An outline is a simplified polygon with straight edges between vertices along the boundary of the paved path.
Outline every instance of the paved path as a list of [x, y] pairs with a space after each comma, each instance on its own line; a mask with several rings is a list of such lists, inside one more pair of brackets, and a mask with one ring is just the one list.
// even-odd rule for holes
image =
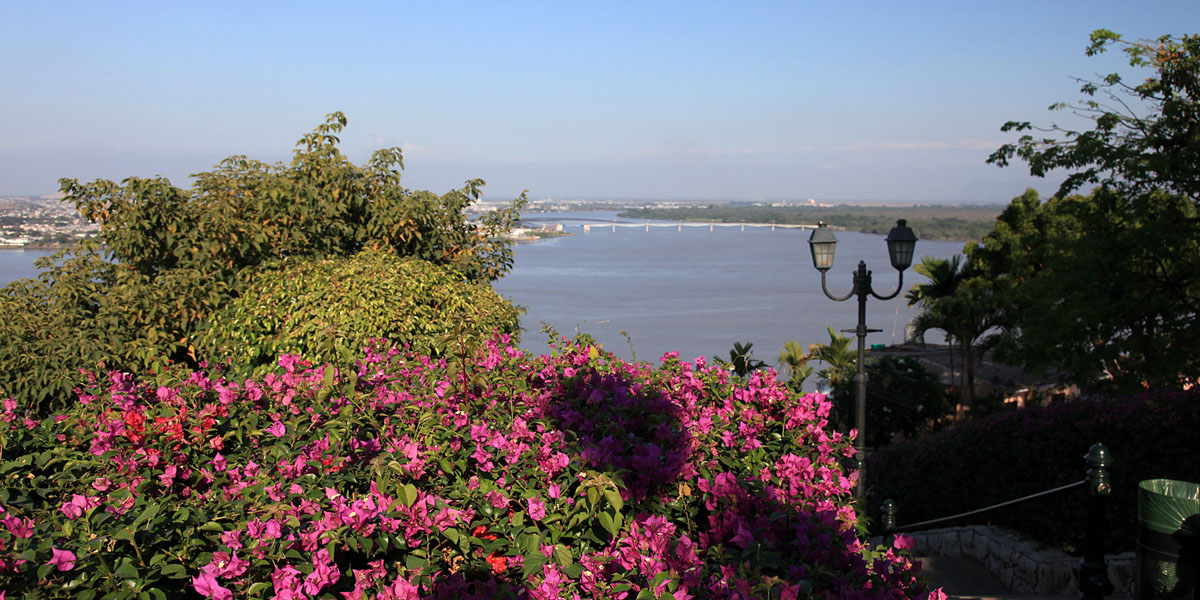
[[982, 565], [970, 558], [927, 557], [918, 559], [922, 564], [922, 572], [931, 577], [934, 587], [941, 587], [950, 598], [961, 600], [1062, 600], [1075, 597], [1071, 596], [1035, 596], [1014, 594]]

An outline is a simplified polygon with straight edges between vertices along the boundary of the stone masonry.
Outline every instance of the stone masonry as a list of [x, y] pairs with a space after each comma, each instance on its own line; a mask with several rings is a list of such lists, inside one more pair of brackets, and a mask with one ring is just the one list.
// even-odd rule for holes
[[[984, 566], [1014, 593], [1026, 595], [1077, 595], [1079, 589], [1072, 569], [1079, 559], [1060, 551], [1046, 548], [1001, 528], [985, 526], [965, 526], [901, 534], [912, 539], [912, 556], [971, 558]], [[1132, 598], [1136, 563], [1135, 553], [1129, 552], [1106, 557], [1110, 578], [1115, 586], [1112, 598]]]

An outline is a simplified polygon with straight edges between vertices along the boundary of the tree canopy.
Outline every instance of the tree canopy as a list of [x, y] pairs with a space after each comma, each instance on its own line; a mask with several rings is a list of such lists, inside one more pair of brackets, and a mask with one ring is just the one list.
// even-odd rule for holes
[[464, 187], [443, 194], [405, 189], [401, 184], [402, 156], [399, 148], [380, 149], [364, 165], [355, 165], [338, 149], [338, 135], [347, 123], [344, 114], [332, 112], [325, 122], [299, 140], [290, 163], [269, 164], [242, 156], [228, 157], [212, 170], [194, 175], [194, 185], [184, 190], [164, 178], [59, 182], [66, 201], [74, 204], [85, 219], [100, 225], [99, 238], [43, 261], [40, 278], [13, 283], [0, 292], [0, 308], [10, 317], [0, 324], [0, 393], [43, 405], [68, 394], [76, 384], [79, 368], [144, 368], [164, 359], [197, 363], [203, 360], [194, 343], [211, 315], [242, 294], [253, 278], [285, 261], [347, 257], [369, 248], [435, 264], [455, 280], [486, 283], [504, 274], [513, 264], [510, 243], [499, 235], [515, 222], [524, 196], [505, 208], [469, 222], [465, 210], [481, 196], [482, 180], [468, 180]]
[[1005, 144], [990, 156], [989, 162], [1005, 167], [1015, 155], [1028, 164], [1031, 174], [1041, 177], [1058, 168], [1070, 171], [1058, 191], [1060, 197], [1093, 185], [1114, 189], [1131, 201], [1157, 190], [1186, 197], [1195, 204], [1200, 200], [1200, 124], [1200, 35], [1163, 36], [1153, 40], [1127, 40], [1110, 30], [1094, 30], [1086, 54], [1091, 57], [1120, 46], [1132, 67], [1153, 70], [1152, 74], [1133, 86], [1119, 73], [1108, 74], [1099, 81], [1080, 80], [1083, 97], [1079, 102], [1053, 104], [1050, 109], [1070, 111], [1093, 122], [1092, 130], [1078, 131], [1056, 125], [1037, 129], [1029, 122], [1010, 121], [1003, 126], [1002, 131], [1041, 131], [1049, 135], [1040, 138], [1026, 133], [1016, 143]]
[[244, 292], [210, 317], [197, 342], [204, 355], [229, 362], [235, 371], [257, 375], [272, 369], [281, 354], [299, 355], [315, 363], [350, 364], [373, 338], [384, 339], [423, 354], [438, 357], [457, 351], [462, 343], [473, 349], [496, 334], [518, 333], [518, 310], [485, 283], [464, 281], [449, 270], [425, 261], [369, 248], [351, 257], [313, 260], [285, 260], [283, 266], [261, 269]]
[[[1082, 132], [1054, 125], [1042, 129], [1044, 138], [1028, 134], [996, 151], [988, 161], [1003, 166], [1016, 157], [1026, 162], [1032, 175], [1043, 176], [1059, 168], [1068, 172], [1055, 197], [1043, 202], [1033, 190], [1014, 200], [981, 244], [967, 250], [980, 275], [996, 283], [1002, 313], [999, 354], [1034, 368], [1056, 367], [1075, 382], [1094, 385], [1104, 382], [1123, 388], [1195, 382], [1200, 373], [1200, 181], [1200, 36], [1162, 37], [1155, 40], [1129, 41], [1108, 30], [1094, 31], [1086, 54], [1095, 55], [1118, 46], [1128, 55], [1130, 66], [1152, 72], [1135, 86], [1120, 74], [1111, 74], [1098, 81], [1082, 81], [1080, 102], [1053, 105], [1089, 119], [1093, 127]], [[1033, 131], [1029, 122], [1008, 122], [1004, 131]]]

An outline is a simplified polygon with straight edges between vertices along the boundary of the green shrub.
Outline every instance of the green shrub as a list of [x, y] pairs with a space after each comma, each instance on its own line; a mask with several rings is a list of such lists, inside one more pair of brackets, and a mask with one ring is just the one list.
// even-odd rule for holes
[[[1200, 482], [1200, 392], [1158, 391], [1123, 400], [1079, 400], [1023, 409], [971, 421], [929, 437], [893, 445], [871, 456], [868, 462], [869, 504], [875, 511], [887, 497], [895, 500], [900, 508], [899, 525], [949, 516], [1082, 480], [1087, 469], [1083, 457], [1093, 443], [1103, 442], [1113, 454], [1113, 489], [1108, 517], [1107, 543], [1110, 551], [1133, 550], [1136, 538], [1136, 492], [1139, 481], [1156, 477]], [[1084, 489], [1078, 489], [976, 517], [969, 523], [1002, 525], [1044, 543], [1073, 551], [1082, 547]]]
[[[901, 434], [901, 439], [912, 439], [936, 426], [953, 408], [936, 376], [928, 371], [917, 357], [909, 356], [885, 356], [868, 360], [866, 366], [867, 378], [867, 446], [879, 447], [891, 444], [894, 437]], [[845, 377], [834, 384], [835, 409], [839, 422], [853, 424], [856, 388], [853, 378]]]
[[468, 281], [487, 282], [502, 276], [512, 265], [511, 243], [499, 234], [510, 229], [524, 198], [470, 222], [464, 213], [482, 194], [483, 181], [476, 179], [443, 194], [407, 189], [401, 185], [402, 159], [399, 148], [379, 149], [362, 165], [355, 165], [337, 148], [346, 117], [336, 112], [299, 141], [290, 163], [269, 164], [242, 156], [228, 157], [210, 171], [196, 174], [191, 188], [178, 188], [165, 178], [127, 178], [120, 182], [60, 180], [65, 202], [72, 203], [84, 218], [100, 227], [99, 237], [42, 262], [42, 276], [0, 288], [0, 397], [13, 396], [42, 416], [63, 409], [79, 382], [78, 371], [97, 367], [138, 370], [180, 361], [196, 367], [195, 341], [210, 317], [240, 295], [264, 265], [275, 264], [283, 257], [313, 259], [351, 256], [367, 248], [380, 248], [447, 267]]
[[258, 270], [244, 293], [214, 315], [198, 342], [203, 355], [231, 363], [246, 371], [260, 372], [271, 367], [279, 354], [299, 354], [324, 363], [349, 364], [372, 338], [384, 338], [395, 344], [405, 344], [418, 353], [440, 356], [454, 349], [449, 344], [473, 346], [497, 333], [514, 334], [518, 329], [518, 310], [485, 284], [469, 282], [452, 270], [419, 259], [400, 257], [385, 251], [368, 250], [351, 257], [316, 260], [284, 260], [281, 265]]

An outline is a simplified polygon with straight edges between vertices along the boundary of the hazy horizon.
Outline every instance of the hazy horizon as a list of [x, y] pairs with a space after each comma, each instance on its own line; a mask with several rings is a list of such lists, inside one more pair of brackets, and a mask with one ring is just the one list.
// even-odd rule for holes
[[1002, 3], [923, 2], [854, 4], [670, 2], [649, 4], [467, 3], [416, 5], [370, 2], [332, 8], [301, 3], [208, 3], [201, 5], [110, 3], [9, 3], [0, 13], [0, 77], [9, 92], [0, 99], [0, 196], [51, 195], [62, 177], [85, 180], [164, 175], [180, 187], [230, 154], [286, 163], [295, 142], [336, 110], [349, 117], [341, 148], [357, 164], [384, 146], [404, 149], [406, 187], [446, 191], [474, 178], [485, 179], [488, 199], [511, 198], [528, 189], [531, 197], [638, 198], [748, 201], [811, 198], [831, 202], [931, 203], [1005, 203], [1028, 187], [1052, 193], [1059, 179], [1032, 179], [1020, 163], [1004, 170], [984, 163], [991, 151], [1018, 136], [999, 132], [1006, 120], [1072, 124], [1070, 113], [1046, 111], [1050, 104], [1079, 98], [1077, 77], [1094, 78], [1113, 71], [1139, 76], [1119, 51], [1088, 59], [1084, 53], [1090, 31], [1103, 27], [1136, 39], [1183, 33], [1200, 22], [1200, 3], [1190, 0], [1143, 3], [1022, 0]]

